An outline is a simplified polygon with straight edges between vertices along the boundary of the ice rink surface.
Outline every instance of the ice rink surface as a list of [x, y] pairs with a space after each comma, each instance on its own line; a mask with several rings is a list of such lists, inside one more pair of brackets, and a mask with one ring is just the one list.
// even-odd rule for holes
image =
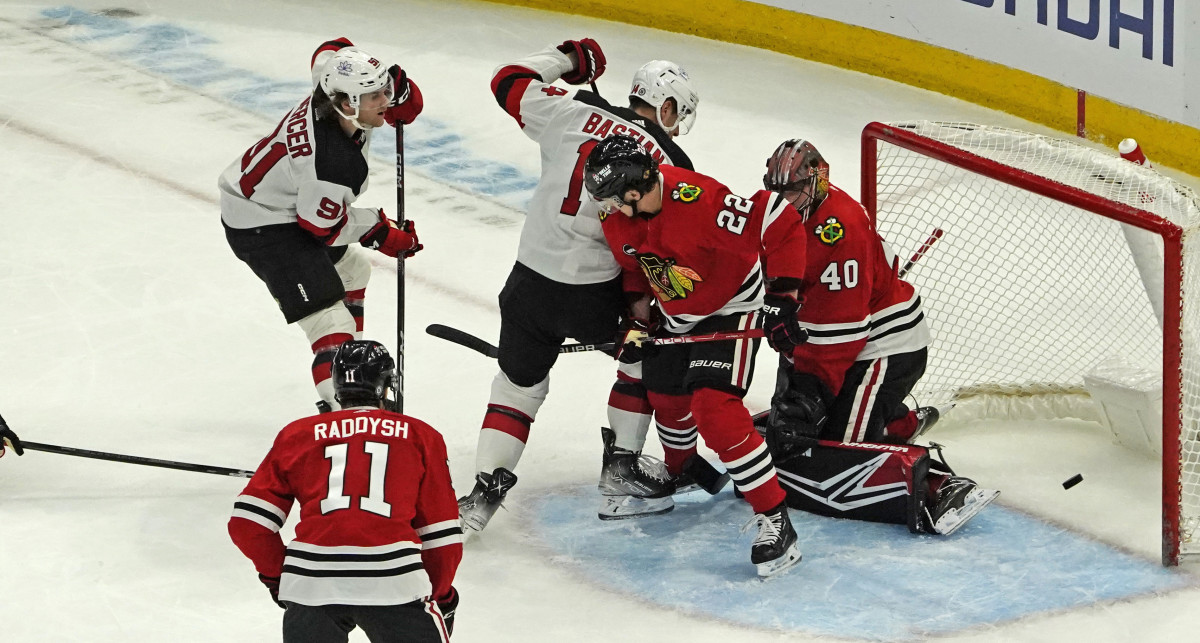
[[[406, 410], [443, 431], [458, 491], [470, 489], [476, 436], [496, 365], [479, 355], [421, 333], [427, 323], [446, 323], [494, 341], [499, 324], [495, 298], [515, 256], [523, 202], [537, 176], [539, 151], [497, 106], [487, 87], [493, 67], [567, 38], [595, 37], [609, 58], [600, 93], [619, 104], [634, 70], [649, 58], [673, 59], [690, 69], [702, 98], [696, 127], [679, 141], [699, 169], [746, 193], [758, 187], [764, 160], [784, 137], [811, 139], [831, 162], [833, 182], [858, 194], [858, 135], [868, 121], [917, 119], [973, 121], [1041, 131], [1037, 126], [944, 96], [767, 52], [614, 23], [470, 2], [186, 2], [171, 0], [121, 5], [86, 0], [68, 5], [0, 3], [0, 192], [3, 250], [0, 254], [0, 411], [23, 439], [236, 468], [254, 468], [280, 427], [312, 409], [311, 357], [300, 329], [286, 326], [262, 284], [228, 250], [219, 222], [215, 178], [307, 91], [311, 50], [325, 39], [345, 35], [376, 55], [401, 62], [423, 90], [427, 110], [407, 131], [407, 215], [416, 220], [426, 249], [407, 268]], [[1003, 492], [999, 502], [950, 539], [912, 536], [905, 529], [795, 515], [806, 560], [786, 577], [766, 584], [750, 578], [749, 540], [735, 531], [750, 512], [727, 495], [693, 500], [663, 518], [604, 526], [593, 518], [604, 406], [614, 363], [599, 354], [563, 356], [519, 469], [520, 482], [483, 537], [468, 544], [457, 583], [463, 595], [455, 641], [772, 640], [1183, 641], [1200, 631], [1194, 572], [1159, 568], [1159, 466], [1116, 446], [1101, 426], [1078, 421], [945, 423], [932, 433], [959, 472]], [[0, 462], [0, 641], [277, 641], [280, 616], [224, 529], [241, 480], [29, 452]], [[395, 347], [395, 268], [377, 255], [367, 302], [366, 335]], [[375, 138], [371, 188], [357, 203], [395, 209], [390, 128]], [[774, 375], [765, 347], [748, 406], [765, 408]], [[1060, 483], [1077, 472], [1085, 482], [1066, 492]]]

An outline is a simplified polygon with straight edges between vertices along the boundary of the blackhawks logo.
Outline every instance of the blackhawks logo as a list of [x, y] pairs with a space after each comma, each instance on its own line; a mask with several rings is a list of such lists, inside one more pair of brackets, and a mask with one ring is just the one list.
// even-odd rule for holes
[[699, 198], [703, 191], [700, 187], [688, 184], [684, 182], [680, 182], [672, 192], [672, 199], [686, 203], [690, 203], [695, 201]]
[[834, 217], [828, 217], [823, 224], [817, 225], [814, 231], [822, 243], [829, 245], [833, 245], [842, 239], [845, 234], [844, 226]]
[[625, 246], [624, 251], [628, 254], [634, 254], [659, 300], [663, 302], [686, 298], [694, 289], [696, 283], [704, 281], [699, 274], [690, 268], [683, 266], [678, 266], [673, 258], [664, 259], [652, 253], [643, 254], [637, 253], [630, 246]]

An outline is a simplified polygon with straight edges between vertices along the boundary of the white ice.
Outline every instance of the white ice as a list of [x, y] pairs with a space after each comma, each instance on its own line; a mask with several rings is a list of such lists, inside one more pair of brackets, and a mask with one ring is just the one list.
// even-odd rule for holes
[[[286, 326], [262, 284], [228, 251], [219, 222], [214, 181], [224, 166], [270, 129], [282, 113], [255, 113], [221, 98], [219, 87], [196, 91], [147, 73], [132, 62], [96, 54], [114, 43], [78, 44], [71, 30], [38, 27], [39, 11], [58, 5], [8, 2], [0, 5], [0, 235], [0, 412], [26, 440], [239, 468], [254, 468], [283, 424], [312, 410], [311, 357], [300, 329]], [[473, 2], [259, 2], [156, 0], [128, 4], [142, 19], [180, 25], [215, 41], [195, 45], [207, 55], [280, 81], [306, 82], [312, 47], [327, 38], [345, 35], [374, 53], [400, 60], [425, 92], [426, 118], [459, 135], [472, 158], [508, 163], [536, 176], [539, 153], [495, 103], [487, 86], [493, 67], [565, 38], [594, 37], [605, 47], [609, 72], [598, 83], [603, 96], [620, 98], [635, 68], [652, 57], [676, 60], [690, 69], [703, 96], [697, 126], [681, 143], [700, 169], [745, 192], [757, 187], [765, 158], [781, 139], [798, 136], [814, 141], [833, 165], [833, 181], [858, 194], [858, 132], [871, 120], [929, 119], [983, 122], [1041, 131], [1035, 125], [952, 98], [768, 52], [621, 24]], [[0, 461], [0, 641], [197, 641], [278, 640], [279, 614], [224, 531], [241, 480], [32, 452]], [[527, 504], [549, 490], [595, 483], [611, 362], [599, 354], [563, 356], [519, 469], [520, 484], [482, 538], [469, 543], [457, 583], [464, 597], [455, 641], [659, 640], [730, 641], [804, 640], [804, 636], [692, 616], [587, 583], [525, 530]], [[522, 214], [502, 199], [483, 198], [447, 184], [438, 173], [410, 168], [406, 204], [428, 248], [407, 265], [406, 410], [444, 432], [458, 490], [470, 489], [477, 430], [496, 365], [487, 359], [423, 334], [425, 325], [440, 321], [494, 340], [499, 323], [495, 299], [514, 257]], [[986, 422], [941, 428], [931, 436], [949, 446], [955, 467], [1004, 492], [999, 502], [1155, 562], [1159, 551], [1158, 465], [1115, 446], [1099, 425], [1062, 421], [1037, 423]], [[944, 637], [972, 641], [1192, 641], [1200, 627], [1196, 588], [1029, 617]], [[367, 335], [395, 346], [395, 274], [387, 261], [378, 260], [367, 299]], [[364, 205], [396, 206], [390, 164], [376, 159]], [[762, 359], [748, 405], [764, 408], [773, 378], [770, 359]], [[72, 5], [92, 10], [113, 8], [109, 2], [79, 0]], [[1077, 472], [1085, 482], [1067, 492], [1059, 484]]]

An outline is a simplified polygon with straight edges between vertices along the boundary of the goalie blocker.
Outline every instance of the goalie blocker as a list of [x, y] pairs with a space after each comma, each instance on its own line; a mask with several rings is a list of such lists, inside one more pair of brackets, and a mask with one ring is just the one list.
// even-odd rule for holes
[[[866, 521], [906, 525], [911, 533], [952, 534], [999, 495], [998, 491], [978, 488], [973, 481], [955, 475], [940, 457], [935, 460], [928, 447], [919, 445], [891, 445], [813, 440], [803, 446], [787, 450], [785, 454], [773, 453], [776, 469], [788, 506], [818, 515]], [[765, 433], [766, 413], [755, 416], [756, 428]]]

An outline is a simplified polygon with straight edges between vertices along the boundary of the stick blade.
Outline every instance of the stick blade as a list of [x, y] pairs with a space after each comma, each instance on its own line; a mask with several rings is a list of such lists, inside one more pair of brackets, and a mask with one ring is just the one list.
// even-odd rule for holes
[[447, 326], [439, 324], [432, 324], [426, 327], [426, 333], [435, 337], [458, 344], [494, 359], [498, 357], [498, 348], [488, 342], [463, 331]]

